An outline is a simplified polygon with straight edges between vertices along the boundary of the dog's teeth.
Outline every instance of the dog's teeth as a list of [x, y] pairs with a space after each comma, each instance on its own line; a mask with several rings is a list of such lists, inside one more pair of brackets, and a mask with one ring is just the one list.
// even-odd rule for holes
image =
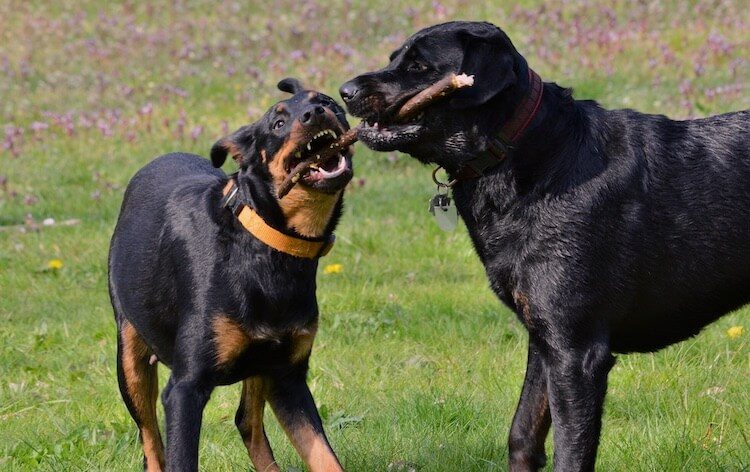
[[309, 143], [311, 142], [307, 143], [306, 147], [309, 152], [311, 149], [311, 143]]

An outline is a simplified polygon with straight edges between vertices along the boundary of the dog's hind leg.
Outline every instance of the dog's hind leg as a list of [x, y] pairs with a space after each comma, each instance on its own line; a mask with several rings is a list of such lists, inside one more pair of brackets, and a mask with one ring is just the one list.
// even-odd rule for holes
[[156, 409], [156, 402], [158, 395], [158, 386], [157, 367], [156, 363], [150, 363], [151, 352], [133, 326], [125, 318], [119, 318], [117, 343], [118, 348], [117, 365], [118, 380], [121, 394], [126, 405], [139, 430], [140, 439], [142, 443], [144, 456], [144, 468], [150, 472], [163, 470], [165, 464], [164, 455], [164, 448], [158, 425]]
[[264, 379], [260, 377], [251, 377], [243, 381], [240, 403], [235, 418], [235, 422], [255, 469], [259, 472], [278, 472], [281, 470], [276, 463], [264, 429], [263, 420], [264, 407], [266, 402], [264, 388]]
[[508, 441], [509, 451], [509, 471], [516, 472], [537, 471], [546, 465], [546, 457], [544, 449], [545, 440], [550, 428], [551, 422], [547, 385], [547, 374], [542, 357], [534, 342], [530, 338], [526, 374], [520, 399], [514, 417]]
[[322, 424], [311, 393], [305, 381], [305, 371], [301, 368], [272, 378], [267, 393], [267, 398], [275, 414], [287, 435], [311, 472], [338, 472], [343, 470], [329, 443], [323, 430]]

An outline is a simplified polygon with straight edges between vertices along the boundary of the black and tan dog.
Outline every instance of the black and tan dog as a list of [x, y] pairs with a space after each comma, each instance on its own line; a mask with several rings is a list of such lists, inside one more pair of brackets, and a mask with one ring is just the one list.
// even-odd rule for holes
[[[199, 437], [203, 410], [215, 386], [244, 382], [235, 422], [257, 471], [279, 471], [263, 428], [263, 409], [267, 400], [296, 449], [311, 471], [334, 471], [342, 469], [327, 440], [305, 377], [318, 322], [315, 276], [319, 258], [331, 247], [334, 229], [341, 215], [343, 190], [352, 177], [351, 154], [348, 150], [309, 170], [287, 196], [278, 201], [275, 190], [296, 163], [326, 146], [349, 127], [342, 108], [324, 94], [303, 89], [297, 80], [285, 79], [278, 87], [295, 95], [273, 106], [260, 120], [217, 142], [211, 150], [211, 162], [198, 156], [178, 153], [161, 156], [140, 170], [129, 183], [111, 244], [109, 260], [109, 288], [118, 331], [118, 378], [123, 399], [139, 428], [144, 452], [144, 466], [149, 470], [166, 469], [176, 471], [197, 470]], [[157, 359], [171, 368], [171, 375], [162, 395], [166, 416], [166, 459], [157, 421]], [[229, 154], [239, 163], [239, 173], [228, 178], [219, 168]]]
[[[421, 161], [441, 165], [454, 180], [454, 198], [496, 295], [515, 311], [529, 333], [528, 366], [524, 385], [509, 437], [510, 470], [538, 470], [545, 462], [544, 442], [551, 423], [554, 428], [554, 468], [561, 471], [594, 469], [608, 373], [614, 362], [613, 352], [654, 351], [694, 335], [705, 325], [750, 301], [750, 112], [746, 111], [684, 122], [628, 110], [605, 110], [592, 101], [574, 101], [571, 92], [552, 83], [543, 83], [501, 30], [488, 23], [456, 22], [430, 27], [415, 34], [393, 53], [386, 68], [358, 76], [339, 89], [351, 113], [371, 123], [358, 133], [359, 139], [374, 150], [403, 150]], [[388, 123], [404, 101], [450, 72], [475, 74], [475, 85], [432, 107], [410, 124]]]

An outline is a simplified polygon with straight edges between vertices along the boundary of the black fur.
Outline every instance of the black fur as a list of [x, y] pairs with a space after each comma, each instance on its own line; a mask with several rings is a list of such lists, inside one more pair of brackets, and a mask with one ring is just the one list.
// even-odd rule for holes
[[[273, 227], [295, 236], [295, 231], [286, 227], [269, 169], [277, 150], [288, 140], [291, 126], [272, 128], [279, 115], [275, 105], [262, 119], [219, 141], [211, 150], [211, 162], [198, 156], [176, 152], [157, 158], [136, 173], [128, 185], [109, 253], [109, 288], [119, 334], [126, 323], [132, 325], [153, 354], [172, 371], [162, 397], [166, 413], [168, 470], [197, 470], [199, 433], [202, 411], [214, 387], [253, 377], [265, 379], [265, 395], [287, 432], [305, 424], [325, 441], [321, 422], [305, 382], [309, 353], [291, 361], [295, 334], [317, 327], [316, 272], [318, 260], [293, 257], [270, 248], [244, 229], [228, 208], [222, 207], [222, 191], [229, 178], [218, 168], [231, 150], [241, 167], [236, 177], [241, 199]], [[311, 107], [321, 107], [340, 117], [341, 122], [314, 124], [312, 132], [327, 126], [343, 131], [348, 128], [340, 107], [327, 96], [300, 89], [298, 81], [295, 88], [279, 87], [296, 95], [285, 102], [284, 117], [290, 124]], [[213, 326], [217, 316], [226, 316], [251, 335], [249, 346], [227, 364], [217, 365], [217, 341]], [[340, 196], [324, 234], [329, 236], [340, 218], [342, 203]], [[131, 409], [132, 397], [123, 379], [122, 358], [118, 356], [121, 393]], [[340, 191], [351, 176], [350, 167], [348, 178], [335, 182]]]
[[[546, 82], [540, 111], [506, 160], [479, 178], [459, 182], [454, 189], [455, 201], [496, 295], [516, 312], [530, 334], [527, 375], [509, 438], [510, 470], [537, 470], [545, 463], [544, 442], [551, 422], [554, 427], [554, 470], [593, 470], [608, 372], [614, 363], [613, 352], [650, 352], [697, 334], [703, 326], [750, 301], [750, 111], [744, 111], [695, 120], [676, 121], [631, 110], [604, 110], [596, 102], [572, 100], [571, 91]], [[453, 22], [424, 29], [407, 40], [384, 69], [357, 77], [340, 88], [351, 113], [380, 124], [360, 131], [359, 140], [376, 150], [401, 150], [426, 163], [437, 163], [456, 175], [465, 162], [484, 152], [488, 138], [496, 134], [528, 90], [527, 63], [500, 29], [488, 23]], [[388, 124], [392, 108], [450, 71], [476, 74], [474, 86], [429, 109], [418, 122], [402, 125]]]

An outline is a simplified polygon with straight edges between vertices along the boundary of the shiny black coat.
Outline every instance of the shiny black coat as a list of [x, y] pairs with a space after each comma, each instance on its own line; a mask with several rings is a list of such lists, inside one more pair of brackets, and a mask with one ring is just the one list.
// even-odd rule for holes
[[[516, 312], [530, 334], [527, 375], [509, 439], [511, 470], [536, 470], [545, 464], [544, 439], [552, 422], [555, 429], [555, 470], [593, 470], [608, 372], [614, 363], [613, 352], [653, 351], [691, 336], [722, 315], [750, 301], [750, 110], [684, 122], [630, 110], [605, 110], [595, 102], [574, 100], [570, 90], [545, 82], [541, 109], [505, 160], [475, 179], [459, 181], [453, 189], [456, 204], [496, 295]], [[418, 31], [391, 55], [391, 62], [381, 70], [365, 73], [343, 84], [340, 91], [351, 113], [369, 121], [358, 138], [374, 150], [404, 150], [422, 162], [439, 164], [455, 177], [467, 162], [485, 152], [488, 139], [499, 131], [529, 89], [528, 66], [503, 31], [487, 23], [453, 22]], [[399, 104], [449, 72], [475, 74], [475, 85], [428, 109], [423, 117], [411, 123], [395, 124], [388, 121]]]

